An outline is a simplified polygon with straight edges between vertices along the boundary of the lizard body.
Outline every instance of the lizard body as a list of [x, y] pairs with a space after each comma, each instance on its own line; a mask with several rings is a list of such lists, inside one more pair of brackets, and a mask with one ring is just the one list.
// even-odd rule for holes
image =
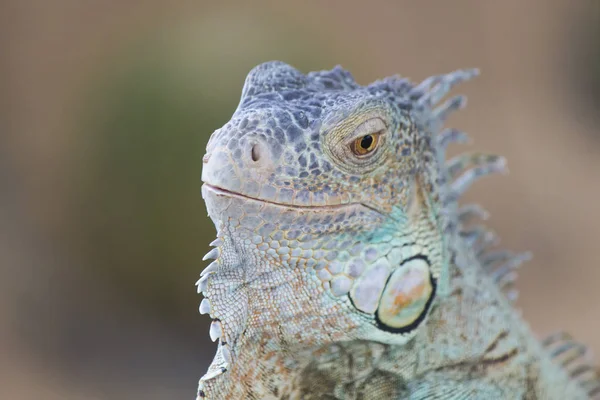
[[342, 68], [305, 74], [281, 62], [268, 62], [255, 67], [247, 76], [240, 102], [230, 121], [212, 135], [204, 157], [202, 194], [218, 235], [205, 259], [215, 259], [201, 274], [197, 290], [205, 295], [199, 309], [213, 318], [209, 335], [220, 342], [214, 360], [199, 384], [198, 399], [587, 399], [600, 394], [597, 372], [587, 361], [585, 348], [562, 334], [539, 343], [513, 306], [515, 268], [529, 256], [493, 249], [495, 237], [472, 221], [485, 213], [476, 205], [458, 206], [458, 198], [479, 177], [504, 170], [504, 158], [474, 152], [445, 161], [445, 150], [449, 143], [465, 141], [463, 132], [441, 128], [449, 113], [465, 106], [465, 97], [457, 96], [435, 107], [454, 85], [476, 76], [476, 70], [466, 70], [429, 78], [417, 86], [400, 77], [390, 77], [362, 87]]

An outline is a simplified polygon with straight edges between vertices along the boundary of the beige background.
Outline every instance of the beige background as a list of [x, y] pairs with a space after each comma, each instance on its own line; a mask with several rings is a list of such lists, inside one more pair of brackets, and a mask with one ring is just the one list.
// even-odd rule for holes
[[196, 383], [215, 351], [208, 339], [208, 318], [198, 316], [194, 283], [203, 263], [199, 261], [214, 234], [199, 197], [201, 156], [209, 134], [226, 121], [236, 105], [245, 73], [258, 62], [279, 58], [306, 71], [344, 65], [362, 84], [396, 72], [416, 79], [462, 67], [480, 67], [483, 76], [459, 89], [469, 95], [469, 108], [449, 121], [473, 135], [475, 148], [507, 155], [512, 174], [480, 182], [469, 194], [493, 213], [489, 225], [499, 233], [506, 248], [533, 251], [535, 258], [521, 270], [519, 307], [539, 335], [565, 328], [600, 354], [600, 259], [597, 240], [600, 236], [600, 145], [598, 103], [591, 103], [593, 51], [600, 52], [600, 33], [591, 31], [600, 21], [600, 3], [591, 0], [421, 1], [238, 2], [75, 0], [5, 0], [0, 6], [1, 59], [0, 168], [0, 399], [152, 399], [192, 398]]

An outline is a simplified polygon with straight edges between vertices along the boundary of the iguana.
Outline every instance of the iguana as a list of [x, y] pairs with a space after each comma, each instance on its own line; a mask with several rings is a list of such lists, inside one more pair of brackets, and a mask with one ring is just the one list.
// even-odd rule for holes
[[457, 205], [458, 199], [478, 177], [506, 170], [503, 157], [478, 153], [464, 154], [446, 161], [445, 150], [450, 143], [464, 142], [467, 136], [459, 130], [441, 128], [450, 113], [465, 106], [465, 97], [457, 96], [437, 105], [452, 87], [477, 75], [477, 70], [463, 70], [428, 78], [418, 85], [396, 75], [362, 87], [342, 67], [305, 74], [282, 62], [268, 62], [255, 67], [246, 78], [239, 104], [230, 121], [211, 135], [203, 161], [202, 194], [218, 235], [205, 259], [215, 259], [202, 273], [197, 285], [204, 297], [198, 309], [212, 318], [209, 336], [220, 344], [209, 370], [200, 380], [196, 399], [587, 399], [600, 397], [598, 371], [589, 363], [586, 349], [562, 333], [539, 342], [513, 307], [515, 268], [530, 256], [495, 249], [495, 236], [474, 221], [486, 214], [478, 205]]

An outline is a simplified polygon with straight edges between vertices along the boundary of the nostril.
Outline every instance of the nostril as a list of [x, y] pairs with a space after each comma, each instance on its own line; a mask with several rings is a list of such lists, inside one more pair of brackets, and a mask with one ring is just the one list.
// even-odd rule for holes
[[256, 162], [260, 160], [261, 156], [260, 144], [253, 144], [251, 148], [251, 157], [252, 161]]

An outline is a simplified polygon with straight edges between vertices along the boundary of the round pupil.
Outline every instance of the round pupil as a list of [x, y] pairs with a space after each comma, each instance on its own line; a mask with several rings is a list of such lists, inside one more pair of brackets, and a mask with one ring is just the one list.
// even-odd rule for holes
[[365, 135], [361, 140], [360, 144], [363, 149], [369, 149], [370, 147], [373, 143], [373, 137], [370, 135]]

